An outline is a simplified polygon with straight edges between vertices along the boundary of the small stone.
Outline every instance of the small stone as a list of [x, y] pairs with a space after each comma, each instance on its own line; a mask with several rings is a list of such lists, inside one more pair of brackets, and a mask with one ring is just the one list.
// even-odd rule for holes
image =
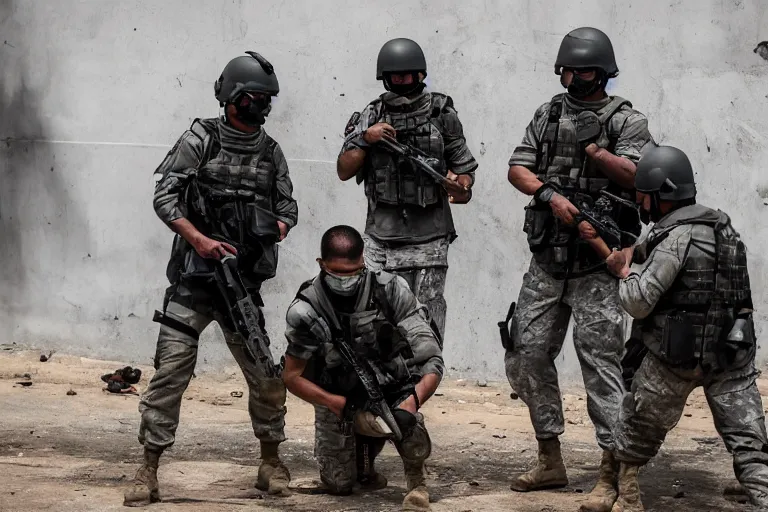
[[243, 397], [243, 392], [241, 391], [232, 391], [230, 394], [230, 396], [235, 398], [239, 398]]
[[458, 400], [458, 403], [461, 404], [466, 404], [466, 401], [462, 400]]
[[684, 416], [686, 417], [690, 417], [688, 418], [692, 417], [692, 414], [690, 413], [685, 413]]
[[685, 497], [685, 492], [683, 491], [678, 491], [674, 496], [675, 499], [679, 499]]
[[477, 381], [477, 386], [483, 388], [488, 386], [488, 382], [486, 380], [482, 379]]
[[470, 486], [477, 487], [479, 486], [479, 483], [475, 481], [470, 481], [469, 484]]
[[519, 399], [519, 395], [517, 393], [513, 392], [511, 392], [510, 395], [510, 399], [513, 400], [517, 400]]
[[506, 435], [502, 434], [494, 434], [493, 437], [499, 439], [505, 439], [506, 437]]
[[66, 394], [69, 396], [74, 396], [78, 394], [73, 390], [71, 389], [69, 390], [68, 390]]

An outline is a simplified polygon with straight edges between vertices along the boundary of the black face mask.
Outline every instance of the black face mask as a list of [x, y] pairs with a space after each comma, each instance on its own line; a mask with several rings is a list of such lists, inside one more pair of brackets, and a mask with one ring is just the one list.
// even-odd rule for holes
[[238, 119], [247, 125], [253, 127], [259, 127], [263, 125], [271, 110], [271, 96], [264, 96], [260, 95], [256, 96], [249, 93], [243, 93], [234, 103], [236, 110]]
[[[590, 81], [585, 80], [575, 73], [574, 72], [571, 84], [567, 88], [568, 93], [575, 98], [579, 99], [588, 97], [599, 91], [605, 84], [605, 74], [600, 70], [596, 70], [596, 74], [594, 79]], [[561, 77], [561, 85], [563, 81]]]
[[408, 96], [421, 93], [427, 85], [419, 81], [418, 73], [415, 72], [410, 74], [413, 78], [413, 82], [410, 84], [393, 84], [391, 81], [391, 74], [385, 74], [384, 79], [384, 85], [386, 90], [401, 96]]

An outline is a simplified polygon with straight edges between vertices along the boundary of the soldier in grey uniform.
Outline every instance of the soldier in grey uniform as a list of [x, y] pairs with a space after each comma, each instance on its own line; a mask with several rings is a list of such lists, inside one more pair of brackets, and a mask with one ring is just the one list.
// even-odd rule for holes
[[[345, 133], [346, 137], [337, 162], [338, 177], [344, 181], [356, 176], [357, 183], [363, 183], [368, 202], [368, 210], [365, 230], [366, 250], [366, 264], [372, 269], [382, 269], [404, 277], [415, 295], [427, 308], [441, 335], [441, 345], [445, 329], [446, 306], [444, 291], [448, 267], [448, 248], [456, 236], [450, 205], [469, 202], [477, 164], [466, 143], [462, 126], [450, 95], [424, 91], [427, 66], [423, 51], [417, 43], [409, 39], [400, 38], [388, 41], [380, 50], [377, 63], [377, 79], [382, 80], [387, 91], [369, 104], [360, 114], [355, 113], [348, 124]], [[414, 166], [405, 158], [394, 156], [377, 144], [383, 139], [395, 139], [418, 149], [439, 160], [447, 171], [449, 184], [442, 186]]]
[[197, 119], [176, 143], [155, 172], [156, 180], [154, 207], [158, 216], [176, 235], [167, 272], [170, 285], [166, 292], [162, 311], [155, 314], [160, 327], [155, 358], [155, 373], [140, 401], [141, 422], [138, 440], [144, 445], [144, 463], [137, 472], [133, 487], [125, 493], [125, 506], [142, 506], [159, 500], [157, 470], [160, 453], [174, 444], [183, 394], [195, 369], [199, 334], [214, 320], [220, 324], [229, 349], [242, 370], [249, 389], [249, 411], [255, 436], [260, 439], [262, 460], [256, 486], [271, 493], [280, 493], [288, 486], [290, 475], [278, 457], [278, 445], [284, 441], [285, 389], [281, 378], [267, 378], [263, 370], [245, 348], [241, 335], [236, 332], [212, 278], [215, 260], [236, 253], [241, 277], [257, 306], [263, 306], [259, 292], [261, 283], [275, 275], [277, 264], [277, 244], [297, 222], [298, 211], [285, 157], [280, 147], [262, 127], [271, 108], [271, 98], [279, 93], [278, 81], [271, 64], [258, 53], [249, 53], [229, 61], [215, 85], [215, 94], [224, 110], [220, 118]]
[[693, 169], [687, 156], [679, 149], [663, 146], [648, 151], [639, 162], [635, 179], [638, 203], [654, 223], [646, 239], [632, 251], [614, 252], [607, 260], [608, 268], [620, 278], [619, 291], [621, 305], [635, 319], [627, 353], [638, 353], [642, 356], [633, 358], [639, 366], [631, 379], [631, 392], [624, 398], [616, 434], [616, 457], [621, 463], [619, 475], [619, 497], [612, 511], [634, 512], [643, 510], [637, 478], [639, 468], [656, 455], [667, 434], [678, 422], [691, 392], [699, 386], [703, 387], [718, 431], [733, 459], [736, 476], [752, 502], [762, 510], [768, 509], [768, 440], [762, 403], [756, 380], [759, 374], [754, 363], [756, 348], [746, 250], [726, 213], [697, 204]]
[[[568, 480], [558, 438], [564, 431], [562, 402], [554, 360], [561, 350], [570, 318], [574, 319], [573, 337], [586, 388], [588, 412], [596, 429], [598, 445], [604, 450], [598, 483], [580, 509], [585, 510], [609, 510], [616, 496], [614, 485], [616, 464], [611, 453], [614, 445], [613, 429], [622, 392], [620, 363], [624, 340], [624, 315], [619, 305], [617, 280], [605, 271], [605, 254], [599, 255], [581, 235], [573, 219], [579, 212], [572, 202], [576, 193], [600, 207], [602, 189], [631, 200], [636, 163], [646, 145], [653, 144], [645, 116], [632, 108], [630, 102], [618, 96], [608, 96], [605, 91], [606, 82], [619, 73], [609, 37], [596, 28], [583, 27], [568, 33], [561, 44], [554, 68], [567, 92], [538, 107], [522, 141], [510, 157], [508, 179], [516, 189], [534, 198], [526, 208], [524, 227], [533, 256], [523, 281], [510, 326], [510, 343], [506, 346], [505, 365], [509, 382], [528, 406], [539, 447], [539, 462], [532, 470], [516, 478], [510, 488], [520, 492], [567, 486]], [[639, 234], [641, 226], [636, 211], [613, 205], [605, 211], [623, 230]]]
[[424, 463], [431, 451], [431, 444], [419, 409], [434, 393], [442, 378], [444, 367], [437, 334], [429, 322], [426, 308], [416, 298], [403, 278], [383, 271], [367, 269], [364, 259], [364, 243], [360, 233], [348, 226], [337, 226], [328, 230], [321, 240], [320, 275], [303, 284], [287, 312], [287, 346], [283, 378], [289, 391], [315, 406], [315, 455], [319, 463], [321, 480], [328, 493], [348, 496], [357, 487], [369, 490], [387, 486], [386, 478], [375, 472], [373, 461], [384, 445], [386, 431], [377, 427], [375, 418], [364, 405], [370, 397], [361, 387], [362, 382], [351, 365], [342, 358], [338, 340], [343, 339], [359, 357], [369, 364], [404, 436], [394, 443], [403, 461], [408, 490], [403, 503], [403, 511], [431, 511], [425, 479]]

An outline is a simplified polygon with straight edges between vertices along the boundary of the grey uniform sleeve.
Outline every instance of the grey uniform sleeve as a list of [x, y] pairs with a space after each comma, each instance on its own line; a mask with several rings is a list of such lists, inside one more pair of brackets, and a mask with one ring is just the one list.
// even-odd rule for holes
[[293, 228], [297, 224], [298, 218], [298, 209], [297, 202], [292, 198], [293, 186], [290, 177], [287, 162], [280, 146], [276, 144], [273, 155], [273, 161], [276, 171], [276, 177], [274, 185], [274, 212], [278, 219], [285, 223], [289, 228]]
[[541, 142], [540, 138], [542, 135], [546, 125], [549, 113], [549, 103], [545, 103], [537, 109], [532, 119], [526, 128], [524, 136], [520, 145], [516, 147], [511, 156], [508, 163], [510, 167], [516, 165], [525, 167], [534, 172], [536, 167], [536, 157], [539, 150]]
[[186, 216], [186, 211], [181, 202], [181, 194], [191, 173], [196, 170], [202, 156], [203, 148], [203, 141], [191, 131], [187, 130], [179, 139], [156, 170], [154, 174], [156, 179], [153, 203], [155, 211], [159, 218], [168, 225], [173, 221]]
[[[643, 151], [648, 144], [655, 144], [649, 131], [647, 118], [643, 114], [633, 110], [624, 120], [620, 129], [620, 134], [616, 144], [614, 153], [618, 156], [624, 157], [630, 160], [636, 164], [639, 160]], [[621, 119], [615, 116], [615, 120], [621, 122]]]
[[386, 293], [393, 311], [395, 321], [400, 331], [407, 339], [411, 347], [414, 357], [406, 362], [411, 373], [421, 376], [431, 373], [437, 374], [442, 378], [444, 371], [444, 364], [441, 350], [438, 341], [427, 320], [426, 308], [416, 298], [411, 291], [406, 281], [401, 276], [396, 276], [386, 285]]
[[286, 350], [286, 354], [302, 360], [309, 360], [330, 338], [330, 332], [311, 306], [302, 300], [296, 298], [288, 308], [286, 315], [286, 329], [285, 334], [288, 344]]
[[621, 305], [633, 318], [642, 319], [648, 316], [653, 310], [661, 297], [673, 284], [684, 262], [688, 245], [691, 241], [693, 225], [685, 225], [673, 229], [663, 241], [657, 245], [643, 264], [633, 266], [631, 274], [621, 281], [619, 287], [619, 293]]
[[364, 132], [370, 127], [377, 123], [379, 118], [379, 111], [375, 103], [371, 103], [364, 108], [360, 113], [359, 118], [353, 123], [355, 114], [350, 119], [345, 129], [345, 138], [339, 155], [340, 155], [352, 149], [366, 149], [370, 146], [364, 141], [363, 136]]
[[463, 131], [463, 127], [457, 112], [451, 102], [444, 108], [441, 116], [443, 125], [444, 155], [448, 169], [456, 174], [463, 175], [470, 175], [473, 184], [475, 180], [475, 171], [479, 166], [467, 145]]

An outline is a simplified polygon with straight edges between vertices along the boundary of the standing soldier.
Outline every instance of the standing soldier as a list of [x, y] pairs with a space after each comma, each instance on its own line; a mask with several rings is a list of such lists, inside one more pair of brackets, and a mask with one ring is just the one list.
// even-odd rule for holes
[[[427, 68], [424, 53], [417, 43], [409, 39], [399, 38], [387, 42], [380, 50], [377, 63], [377, 79], [382, 80], [387, 91], [374, 100], [360, 113], [354, 113], [347, 126], [345, 141], [337, 162], [338, 177], [344, 181], [356, 176], [358, 183], [364, 183], [368, 204], [365, 232], [366, 262], [371, 269], [382, 269], [404, 277], [420, 302], [424, 303], [442, 338], [445, 332], [446, 305], [444, 291], [448, 265], [448, 248], [456, 236], [449, 203], [465, 203], [470, 201], [475, 169], [479, 166], [467, 146], [462, 126], [450, 95], [424, 91]], [[412, 159], [390, 152], [386, 143], [394, 140], [421, 151], [426, 158], [431, 157], [434, 165], [445, 178], [440, 183], [416, 166]]]
[[622, 306], [636, 319], [630, 344], [640, 345], [647, 351], [632, 380], [631, 393], [624, 402], [616, 432], [616, 458], [621, 461], [618, 484], [620, 496], [613, 509], [617, 512], [643, 512], [637, 477], [639, 469], [656, 455], [667, 434], [678, 422], [691, 392], [699, 386], [703, 387], [716, 427], [733, 459], [736, 476], [753, 504], [763, 510], [768, 509], [768, 440], [762, 403], [756, 382], [759, 373], [755, 367], [756, 340], [752, 315], [753, 310], [745, 246], [725, 213], [697, 204], [693, 169], [685, 153], [673, 147], [658, 147], [646, 153], [638, 164], [635, 181], [638, 202], [654, 224], [645, 241], [635, 248], [631, 261], [638, 264], [630, 269], [626, 252], [614, 252], [608, 259], [608, 268], [620, 278], [619, 293]]
[[[275, 275], [277, 264], [277, 241], [282, 240], [296, 223], [298, 210], [294, 199], [286, 161], [281, 149], [262, 127], [271, 108], [271, 98], [279, 93], [278, 81], [271, 64], [258, 53], [248, 52], [228, 63], [215, 85], [215, 94], [225, 112], [220, 118], [197, 119], [181, 137], [155, 172], [157, 180], [153, 206], [160, 219], [176, 233], [167, 275], [171, 284], [165, 295], [163, 311], [155, 314], [160, 327], [155, 358], [156, 372], [140, 401], [141, 422], [138, 440], [144, 445], [144, 463], [137, 472], [133, 486], [125, 495], [125, 506], [142, 506], [159, 500], [157, 470], [160, 453], [174, 444], [183, 394], [195, 369], [199, 334], [214, 320], [220, 324], [229, 348], [242, 370], [249, 389], [249, 411], [255, 436], [260, 439], [262, 463], [258, 473], [257, 488], [278, 494], [287, 487], [291, 476], [278, 457], [278, 445], [284, 441], [285, 388], [280, 378], [269, 378], [247, 350], [228, 313], [225, 302], [212, 278], [218, 260], [235, 253], [243, 283], [258, 307], [263, 305], [259, 293], [261, 283]], [[262, 332], [263, 316], [259, 314]]]
[[[598, 254], [588, 240], [580, 239], [580, 230], [574, 221], [579, 212], [572, 202], [588, 201], [599, 207], [601, 189], [627, 199], [632, 197], [635, 168], [645, 146], [652, 143], [646, 118], [622, 98], [605, 94], [607, 81], [618, 74], [613, 48], [607, 35], [593, 27], [573, 29], [562, 41], [554, 68], [567, 92], [538, 107], [520, 145], [515, 150], [509, 162], [508, 180], [516, 189], [534, 198], [526, 209], [524, 228], [533, 257], [523, 282], [512, 321], [504, 359], [509, 382], [529, 408], [539, 448], [538, 465], [512, 482], [511, 489], [522, 492], [567, 486], [568, 480], [558, 438], [565, 429], [555, 358], [560, 353], [571, 315], [574, 320], [573, 338], [586, 386], [588, 411], [603, 452], [598, 483], [582, 505], [582, 511], [607, 511], [616, 499], [613, 430], [623, 392], [620, 363], [624, 344], [623, 327], [625, 318], [618, 301], [618, 282], [605, 271], [605, 254]], [[639, 234], [641, 226], [636, 213], [625, 206], [609, 207], [607, 213], [625, 231]]]

